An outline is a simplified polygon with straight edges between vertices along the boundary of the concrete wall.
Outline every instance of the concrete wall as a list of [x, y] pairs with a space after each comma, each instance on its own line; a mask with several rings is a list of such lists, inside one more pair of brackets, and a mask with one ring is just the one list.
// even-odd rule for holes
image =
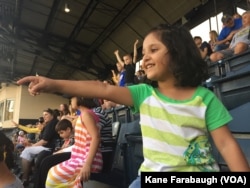
[[[16, 102], [14, 102], [14, 107], [13, 120], [19, 123], [19, 119], [36, 119], [42, 115], [43, 110], [47, 109], [48, 108], [54, 109], [58, 109], [60, 104], [64, 103], [68, 104], [68, 99], [61, 96], [60, 95], [43, 93], [37, 96], [32, 96], [28, 93], [28, 89], [27, 86], [18, 86], [14, 84], [10, 84], [6, 85], [2, 85], [2, 87], [0, 90], [0, 102], [1, 102], [7, 99], [12, 99]], [[7, 127], [11, 125], [11, 121], [5, 121], [1, 122], [0, 126]]]

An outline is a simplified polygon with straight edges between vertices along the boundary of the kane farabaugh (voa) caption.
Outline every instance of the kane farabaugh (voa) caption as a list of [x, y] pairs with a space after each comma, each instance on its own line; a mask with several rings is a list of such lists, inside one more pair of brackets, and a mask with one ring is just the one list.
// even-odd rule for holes
[[203, 187], [228, 187], [231, 185], [237, 185], [237, 188], [250, 186], [250, 173], [238, 173], [224, 172], [226, 173], [220, 172], [204, 172], [192, 173], [186, 172], [188, 173], [178, 172], [179, 173], [173, 172], [175, 173], [169, 172], [142, 172], [141, 175], [141, 181], [142, 187], [144, 187], [157, 184], [157, 188], [166, 186], [166, 184], [171, 187], [171, 185], [176, 186], [176, 184], [192, 184], [192, 186]]

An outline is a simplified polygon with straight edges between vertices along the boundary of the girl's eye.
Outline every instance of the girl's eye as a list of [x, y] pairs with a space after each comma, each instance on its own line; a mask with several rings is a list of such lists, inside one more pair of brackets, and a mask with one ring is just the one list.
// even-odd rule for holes
[[151, 52], [156, 52], [158, 50], [156, 49], [151, 49]]

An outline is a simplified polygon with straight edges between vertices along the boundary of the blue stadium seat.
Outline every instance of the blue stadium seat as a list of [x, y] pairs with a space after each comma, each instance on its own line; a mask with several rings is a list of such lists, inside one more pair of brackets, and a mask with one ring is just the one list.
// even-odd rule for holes
[[250, 123], [249, 125], [250, 119], [250, 102], [248, 102], [234, 109], [230, 110], [230, 114], [232, 115], [233, 119], [228, 125], [229, 125], [230, 130], [234, 133], [238, 133], [245, 134], [249, 133], [250, 135]]
[[[249, 125], [250, 119], [250, 102], [249, 102], [229, 111], [233, 118], [233, 119], [228, 125], [229, 128], [238, 143], [243, 151], [248, 161], [248, 162], [250, 166], [250, 123]], [[229, 170], [225, 162], [213, 144], [213, 148], [214, 154], [221, 169], [221, 171], [229, 171]]]
[[216, 79], [211, 82], [214, 86], [214, 92], [227, 108], [229, 110], [233, 109], [246, 103], [250, 101], [250, 81], [249, 83], [250, 77], [250, 65], [244, 67], [244, 69], [239, 69], [239, 70], [228, 73], [226, 77]]

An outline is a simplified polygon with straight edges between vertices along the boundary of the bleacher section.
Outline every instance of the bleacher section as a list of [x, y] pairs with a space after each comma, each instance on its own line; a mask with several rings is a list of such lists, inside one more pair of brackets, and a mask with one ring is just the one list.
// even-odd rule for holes
[[[247, 103], [242, 105], [232, 110], [230, 110], [230, 114], [232, 115], [233, 119], [228, 125], [235, 138], [242, 149], [248, 161], [248, 162], [250, 166], [250, 124], [249, 126], [250, 118], [249, 114], [250, 110], [250, 102]], [[213, 144], [214, 148], [214, 154], [219, 165], [221, 169], [221, 171], [229, 171], [229, 170], [225, 162]]]
[[[229, 128], [238, 142], [246, 156], [250, 165], [250, 122], [250, 59], [250, 51], [246, 52], [241, 54], [230, 58], [225, 59], [214, 64], [210, 66], [209, 71], [211, 78], [210, 82], [207, 83], [207, 87], [211, 88], [219, 98], [229, 111], [233, 118], [233, 119], [229, 124]], [[215, 147], [213, 147], [214, 153], [222, 171], [227, 171], [229, 170], [227, 166]]]
[[250, 64], [250, 50], [247, 51], [241, 54], [228, 58], [226, 58], [215, 63], [209, 62], [208, 61], [209, 70], [209, 74], [212, 78], [212, 76], [220, 77], [224, 77], [230, 73], [241, 69]]

